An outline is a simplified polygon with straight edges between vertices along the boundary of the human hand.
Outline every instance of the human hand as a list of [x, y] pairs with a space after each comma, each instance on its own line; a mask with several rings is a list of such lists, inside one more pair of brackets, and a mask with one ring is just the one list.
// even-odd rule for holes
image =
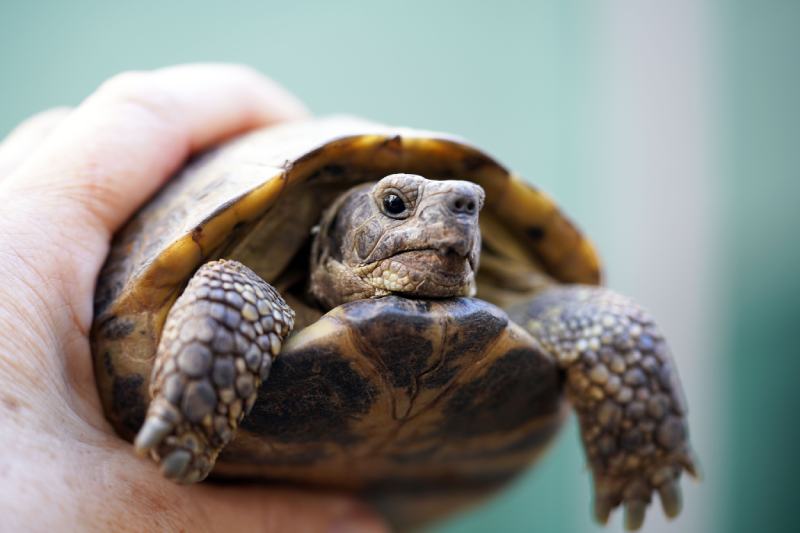
[[252, 486], [177, 485], [164, 479], [152, 461], [134, 456], [131, 444], [119, 439], [104, 418], [95, 385], [88, 338], [96, 278], [106, 256], [113, 233], [192, 154], [239, 132], [270, 123], [301, 118], [308, 112], [291, 94], [247, 68], [229, 65], [186, 65], [149, 72], [124, 74], [109, 80], [75, 110], [57, 109], [37, 115], [12, 132], [0, 148], [0, 379], [0, 530], [199, 531], [382, 531], [384, 523], [364, 505], [343, 496]]

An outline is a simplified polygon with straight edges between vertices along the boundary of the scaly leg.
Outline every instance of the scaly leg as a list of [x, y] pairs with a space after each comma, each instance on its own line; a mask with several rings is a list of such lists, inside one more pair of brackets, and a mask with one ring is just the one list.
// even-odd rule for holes
[[566, 372], [566, 391], [578, 414], [582, 437], [595, 482], [595, 513], [598, 520], [605, 524], [612, 509], [625, 503], [627, 529], [638, 529], [641, 525], [653, 491], [658, 491], [665, 512], [670, 518], [679, 514], [681, 507], [679, 480], [684, 469], [696, 476], [687, 431], [686, 410], [681, 388], [666, 343], [650, 316], [628, 299], [604, 288], [584, 286], [565, 286], [548, 289], [523, 306], [513, 309], [510, 314], [544, 346]]
[[220, 451], [231, 439], [243, 417], [253, 407], [260, 383], [268, 377], [273, 357], [278, 355], [283, 341], [293, 326], [294, 314], [276, 290], [239, 262], [222, 260], [208, 263], [198, 270], [168, 314], [156, 355], [149, 391], [151, 399], [145, 421], [134, 442], [138, 453], [147, 453], [160, 464], [163, 475], [181, 483], [198, 482], [208, 475]]

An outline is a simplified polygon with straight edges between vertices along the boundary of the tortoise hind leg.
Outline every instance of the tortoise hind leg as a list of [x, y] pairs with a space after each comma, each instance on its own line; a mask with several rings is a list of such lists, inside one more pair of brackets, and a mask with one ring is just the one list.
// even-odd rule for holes
[[136, 452], [147, 453], [160, 464], [163, 475], [182, 483], [191, 483], [204, 479], [212, 468], [219, 452], [232, 438], [241, 420], [254, 404], [260, 384], [268, 376], [273, 358], [279, 353], [283, 341], [293, 326], [294, 314], [276, 290], [239, 262], [221, 260], [208, 263], [198, 270], [168, 314], [157, 351], [149, 389], [151, 400], [144, 423], [135, 440]]
[[694, 475], [695, 468], [688, 440], [685, 405], [673, 362], [663, 338], [652, 319], [636, 303], [605, 288], [584, 286], [560, 286], [545, 290], [528, 303], [512, 310], [509, 315], [539, 340], [565, 371], [567, 393], [578, 414], [582, 438], [595, 483], [595, 513], [598, 520], [605, 524], [612, 509], [625, 503], [627, 529], [639, 529], [653, 491], [658, 492], [665, 512], [669, 517], [677, 516], [681, 506], [679, 480], [684, 469]]

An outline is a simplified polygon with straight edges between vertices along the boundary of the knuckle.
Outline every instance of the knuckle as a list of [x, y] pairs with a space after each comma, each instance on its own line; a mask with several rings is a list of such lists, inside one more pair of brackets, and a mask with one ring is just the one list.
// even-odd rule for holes
[[134, 71], [127, 71], [116, 75], [103, 83], [97, 91], [97, 98], [116, 106], [137, 108], [155, 116], [161, 118], [168, 116], [176, 104], [175, 99], [169, 89], [159, 82], [152, 72]]
[[253, 67], [242, 63], [229, 63], [227, 64], [219, 65], [225, 70], [227, 70], [230, 75], [241, 79], [245, 81], [253, 81], [262, 82], [266, 79], [263, 74]]
[[236, 63], [218, 64], [220, 71], [233, 86], [246, 93], [266, 93], [274, 97], [281, 95], [282, 98], [283, 89], [276, 84], [274, 80], [265, 75], [254, 67], [244, 64]]
[[57, 125], [71, 112], [71, 108], [65, 107], [53, 107], [39, 112], [25, 119], [18, 125], [11, 132], [2, 142], [4, 143], [10, 139], [26, 135], [32, 135], [36, 137], [40, 137]]
[[148, 73], [141, 71], [125, 71], [115, 75], [103, 82], [97, 92], [98, 94], [116, 97], [120, 97], [139, 92], [147, 83]]
[[33, 118], [39, 117], [40, 118], [59, 118], [64, 116], [72, 112], [73, 108], [70, 106], [56, 106], [42, 111], [34, 115]]

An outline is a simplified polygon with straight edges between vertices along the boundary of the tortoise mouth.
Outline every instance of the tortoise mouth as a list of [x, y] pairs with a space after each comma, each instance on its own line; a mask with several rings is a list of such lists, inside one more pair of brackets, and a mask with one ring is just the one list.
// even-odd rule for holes
[[422, 248], [399, 252], [379, 261], [374, 262], [365, 268], [371, 272], [364, 278], [373, 286], [393, 293], [416, 297], [430, 297], [439, 298], [471, 295], [475, 277], [472, 260], [469, 255], [463, 255], [448, 249]]
[[[444, 285], [457, 285], [469, 275], [474, 273], [474, 265], [470, 254], [461, 254], [450, 248], [419, 248], [421, 249], [406, 250], [390, 256], [387, 260], [399, 262], [411, 269], [423, 272], [428, 276], [441, 280]], [[452, 283], [447, 282], [452, 279]]]

